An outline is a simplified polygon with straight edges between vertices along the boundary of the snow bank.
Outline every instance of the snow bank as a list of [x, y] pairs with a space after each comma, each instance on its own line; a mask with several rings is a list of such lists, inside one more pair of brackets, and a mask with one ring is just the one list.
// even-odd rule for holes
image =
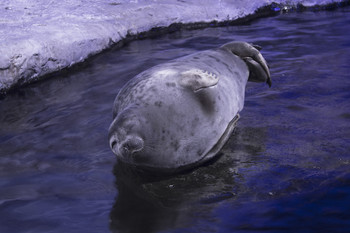
[[99, 0], [1, 0], [0, 5], [0, 92], [4, 93], [12, 87], [33, 81], [45, 75], [84, 61], [87, 57], [100, 52], [129, 35], [133, 35], [150, 30], [155, 27], [167, 27], [174, 23], [186, 24], [190, 23], [234, 20], [252, 14], [261, 7], [271, 5], [273, 2], [290, 6], [300, 3], [306, 6], [322, 5], [342, 1], [327, 0], [204, 0]]

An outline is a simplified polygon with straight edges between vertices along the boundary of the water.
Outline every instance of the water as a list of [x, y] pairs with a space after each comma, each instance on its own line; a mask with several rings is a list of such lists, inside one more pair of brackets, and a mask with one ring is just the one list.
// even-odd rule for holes
[[[257, 20], [248, 25], [178, 32], [156, 38], [131, 42], [122, 48], [109, 51], [90, 60], [79, 67], [45, 81], [21, 89], [0, 100], [0, 232], [232, 232], [349, 232], [350, 226], [350, 33], [350, 8], [344, 8], [336, 11], [293, 13]], [[212, 48], [233, 40], [255, 42], [263, 47], [262, 53], [270, 65], [274, 85], [270, 89], [264, 84], [249, 83], [246, 92], [246, 103], [236, 130], [223, 150], [221, 155], [214, 163], [185, 174], [170, 178], [144, 181], [131, 172], [119, 166], [108, 146], [107, 133], [112, 116], [111, 109], [114, 98], [124, 83], [138, 73], [154, 65], [201, 50]]]

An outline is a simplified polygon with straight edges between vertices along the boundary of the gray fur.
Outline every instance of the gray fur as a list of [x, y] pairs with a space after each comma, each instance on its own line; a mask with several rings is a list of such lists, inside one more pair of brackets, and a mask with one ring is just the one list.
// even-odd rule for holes
[[111, 148], [120, 160], [142, 167], [157, 170], [178, 170], [198, 165], [210, 159], [217, 154], [229, 137], [236, 123], [238, 114], [243, 109], [246, 82], [250, 76], [256, 81], [266, 81], [270, 76], [266, 62], [257, 49], [244, 42], [235, 42], [219, 48], [200, 52], [187, 56], [156, 66], [145, 71], [136, 76], [125, 85], [116, 98], [113, 109], [113, 115], [114, 119], [109, 130], [109, 137]]

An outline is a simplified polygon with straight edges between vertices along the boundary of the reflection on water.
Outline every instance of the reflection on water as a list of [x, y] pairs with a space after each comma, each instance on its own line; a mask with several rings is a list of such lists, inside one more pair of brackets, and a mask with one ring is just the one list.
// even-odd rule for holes
[[[21, 89], [0, 100], [0, 232], [224, 232], [250, 232], [254, 231], [283, 232], [346, 232], [350, 227], [350, 100], [350, 33], [349, 29], [350, 21], [349, 7], [330, 12], [309, 12], [288, 14], [258, 20], [249, 25], [178, 32], [154, 39], [131, 42], [122, 48], [109, 51], [92, 59], [79, 67], [45, 81]], [[232, 40], [250, 41], [263, 47], [262, 51], [271, 68], [273, 86], [269, 89], [264, 84], [249, 83], [246, 92], [246, 102], [236, 129], [217, 160], [207, 166], [173, 177], [145, 177], [118, 164], [108, 146], [107, 133], [112, 116], [111, 109], [114, 98], [122, 86], [136, 74], [154, 65], [201, 50], [215, 47]]]
[[[122, 167], [117, 164], [114, 169], [117, 180], [118, 195], [111, 214], [111, 229], [118, 232], [118, 230], [132, 232], [152, 232], [167, 229], [170, 227], [189, 226], [201, 215], [210, 211], [216, 203], [229, 199], [234, 199], [243, 188], [238, 182], [241, 178], [238, 173], [239, 169], [250, 165], [257, 162], [259, 153], [264, 151], [263, 140], [266, 136], [264, 129], [248, 127], [232, 136], [230, 140], [223, 149], [219, 159], [213, 162], [209, 165], [195, 170], [190, 173], [165, 178], [153, 176]], [[137, 219], [138, 224], [135, 224], [135, 219]]]

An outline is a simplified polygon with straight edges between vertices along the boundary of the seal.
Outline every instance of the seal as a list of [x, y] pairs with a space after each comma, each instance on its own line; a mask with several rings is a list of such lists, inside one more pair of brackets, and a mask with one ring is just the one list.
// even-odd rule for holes
[[116, 97], [113, 108], [113, 121], [109, 129], [109, 142], [112, 150], [120, 161], [147, 170], [169, 172], [173, 172], [196, 167], [213, 158], [224, 145], [232, 133], [244, 104], [246, 81], [265, 82], [271, 87], [271, 80], [268, 66], [260, 51], [261, 47], [244, 42], [232, 42], [217, 48], [199, 52], [155, 66], [137, 75], [124, 86]]

